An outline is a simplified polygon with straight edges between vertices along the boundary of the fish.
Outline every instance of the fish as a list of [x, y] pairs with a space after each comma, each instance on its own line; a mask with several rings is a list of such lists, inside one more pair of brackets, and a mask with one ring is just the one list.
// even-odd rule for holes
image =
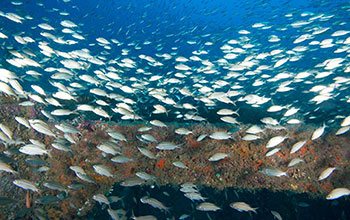
[[325, 179], [329, 177], [333, 172], [333, 171], [337, 169], [336, 167], [330, 167], [328, 168], [327, 168], [321, 172], [320, 176], [318, 177], [318, 181], [324, 180]]
[[176, 167], [184, 169], [188, 169], [190, 168], [183, 163], [184, 162], [178, 161], [174, 161], [172, 164]]
[[248, 141], [252, 141], [256, 140], [261, 139], [261, 137], [253, 134], [246, 134], [246, 135], [242, 137], [242, 140]]
[[192, 201], [203, 201], [207, 199], [208, 198], [206, 198], [200, 195], [202, 194], [195, 192], [187, 192], [189, 193], [185, 193], [184, 196]]
[[145, 181], [136, 176], [137, 177], [131, 177], [122, 181], [120, 185], [126, 187], [131, 187], [141, 185], [145, 183]]
[[311, 139], [312, 140], [314, 140], [322, 136], [324, 132], [326, 126], [325, 123], [324, 123], [322, 127], [317, 128], [313, 133]]
[[263, 129], [256, 125], [253, 125], [250, 127], [245, 131], [246, 133], [255, 135], [259, 133], [263, 133], [264, 131]]
[[145, 172], [136, 172], [135, 175], [141, 179], [147, 181], [151, 180], [154, 181], [156, 180], [156, 177]]
[[134, 159], [126, 157], [122, 155], [117, 155], [119, 156], [114, 156], [116, 157], [111, 158], [111, 161], [118, 163], [122, 163], [133, 162], [134, 160]]
[[155, 155], [149, 150], [143, 147], [137, 147], [141, 154], [145, 156], [150, 159], [156, 159], [156, 155]]
[[54, 141], [51, 145], [52, 147], [58, 150], [60, 150], [66, 152], [71, 152], [72, 150], [70, 147], [65, 145], [66, 144], [55, 142]]
[[157, 149], [162, 150], [172, 150], [180, 148], [182, 144], [178, 144], [178, 145], [174, 143], [170, 142], [163, 142], [159, 143], [156, 147]]
[[278, 168], [266, 167], [265, 167], [260, 170], [259, 171], [259, 172], [264, 174], [268, 176], [275, 177], [287, 176], [288, 178], [288, 170], [286, 171], [285, 172]]
[[45, 160], [38, 158], [31, 158], [29, 157], [25, 159], [25, 163], [26, 162], [33, 165], [47, 166], [51, 164], [50, 163], [45, 161]]
[[307, 142], [307, 140], [303, 140], [305, 141], [300, 141], [296, 143], [292, 146], [292, 148], [290, 152], [292, 154], [296, 152], [304, 146]]
[[215, 154], [211, 156], [208, 160], [212, 162], [214, 162], [219, 161], [228, 157], [229, 155], [225, 153], [215, 153]]
[[293, 159], [288, 163], [288, 167], [291, 167], [296, 165], [302, 162], [306, 162], [302, 159], [299, 158], [295, 158]]
[[287, 138], [289, 137], [286, 136], [276, 136], [272, 138], [268, 141], [268, 142], [265, 147], [268, 148], [272, 148], [280, 144]]
[[183, 135], [187, 135], [192, 134], [192, 131], [189, 130], [185, 128], [177, 128], [175, 131], [176, 134]]
[[275, 148], [271, 150], [266, 153], [267, 158], [268, 157], [271, 156], [275, 154], [281, 150], [281, 148]]
[[350, 195], [350, 190], [346, 188], [335, 188], [337, 189], [333, 189], [326, 197], [327, 200], [332, 200], [337, 199], [344, 196]]
[[57, 182], [53, 181], [47, 181], [43, 183], [43, 186], [52, 190], [63, 191], [67, 193], [68, 193], [68, 190], [61, 184]]
[[25, 145], [19, 148], [19, 151], [22, 153], [29, 155], [38, 155], [49, 154], [49, 151], [42, 147], [38, 145], [32, 144], [29, 144]]
[[344, 134], [350, 130], [350, 126], [344, 126], [346, 127], [342, 127], [337, 130], [336, 135], [340, 135]]
[[127, 140], [124, 135], [117, 131], [109, 131], [107, 132], [109, 136], [110, 136], [114, 139], [121, 141], [127, 141]]
[[250, 205], [244, 202], [234, 202], [230, 204], [230, 207], [237, 210], [237, 211], [241, 212], [245, 211], [247, 212], [251, 211], [257, 214], [256, 210], [259, 208], [254, 208], [250, 207]]
[[40, 120], [30, 120], [32, 119], [28, 120], [29, 123], [32, 128], [38, 132], [43, 134], [46, 135], [55, 137], [57, 135], [53, 133], [49, 127], [46, 123]]
[[282, 217], [281, 216], [277, 211], [271, 210], [271, 212], [275, 219], [280, 220], [282, 220]]
[[36, 199], [35, 202], [36, 204], [47, 205], [51, 204], [52, 203], [60, 201], [59, 198], [55, 197], [57, 196], [48, 195], [46, 196], [44, 196]]
[[56, 128], [64, 133], [79, 134], [81, 133], [78, 129], [71, 125], [67, 123], [62, 123], [58, 125], [57, 123], [55, 126]]
[[216, 211], [221, 210], [221, 208], [212, 203], [208, 202], [204, 202], [200, 203], [200, 204], [196, 206], [196, 209], [200, 211]]
[[89, 183], [96, 184], [96, 182], [92, 177], [85, 173], [77, 172], [75, 172], [76, 176], [80, 179], [84, 181]]
[[346, 127], [350, 125], [350, 116], [346, 116], [348, 117], [345, 117], [341, 123], [341, 125], [339, 126]]
[[145, 196], [141, 198], [140, 201], [145, 204], [151, 205], [152, 207], [160, 209], [162, 211], [168, 212], [169, 211], [169, 207], [167, 207], [161, 202], [156, 199], [152, 198], [148, 196]]
[[167, 127], [167, 126], [164, 122], [157, 120], [151, 120], [150, 123], [151, 124], [154, 126], [159, 127]]
[[11, 141], [12, 139], [13, 132], [5, 125], [1, 123], [0, 124], [0, 129]]
[[209, 135], [210, 138], [217, 140], [226, 140], [230, 138], [232, 138], [232, 136], [225, 132], [224, 132], [219, 131], [215, 132]]
[[97, 194], [93, 195], [92, 199], [100, 203], [101, 204], [103, 203], [109, 206], [110, 206], [110, 203], [108, 199], [105, 195], [101, 194]]
[[108, 141], [109, 142], [103, 142], [97, 145], [96, 148], [103, 152], [107, 154], [118, 155], [116, 154], [121, 154], [121, 148], [116, 144], [112, 142]]
[[157, 141], [152, 135], [148, 134], [142, 134], [141, 137], [142, 139], [148, 141], [149, 142], [153, 142], [158, 143], [158, 139]]
[[0, 161], [0, 171], [3, 171], [8, 172], [13, 174], [17, 174], [18, 172], [14, 170], [10, 167], [11, 166], [7, 164]]
[[114, 210], [110, 208], [108, 209], [107, 210], [107, 211], [110, 217], [114, 220], [119, 220], [120, 218], [117, 212]]
[[201, 134], [201, 135], [197, 137], [196, 141], [199, 142], [205, 139], [208, 135], [206, 134]]
[[110, 168], [107, 167], [107, 166], [99, 164], [95, 165], [93, 165], [93, 169], [96, 170], [94, 171], [100, 175], [104, 176], [111, 177], [113, 178], [114, 176], [111, 171]]
[[39, 190], [35, 185], [34, 183], [28, 180], [22, 179], [17, 179], [12, 182], [12, 183], [17, 186], [26, 190], [30, 190], [35, 192], [39, 192]]
[[239, 116], [238, 112], [239, 110], [239, 109], [235, 111], [234, 111], [230, 109], [221, 109], [217, 111], [217, 114], [220, 115], [226, 116], [235, 114], [235, 115]]

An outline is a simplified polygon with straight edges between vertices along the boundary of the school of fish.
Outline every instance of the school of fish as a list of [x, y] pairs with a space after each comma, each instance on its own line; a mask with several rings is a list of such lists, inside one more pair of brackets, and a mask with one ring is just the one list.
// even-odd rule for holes
[[[272, 159], [281, 153], [293, 158], [287, 164], [278, 166], [261, 166], [255, 176], [263, 175], [267, 178], [291, 178], [290, 169], [297, 166], [302, 169], [303, 164], [314, 162], [298, 157], [301, 150], [320, 141], [326, 135], [348, 137], [350, 126], [350, 76], [350, 26], [348, 20], [337, 14], [337, 10], [349, 14], [350, 6], [344, 6], [325, 13], [294, 11], [286, 12], [280, 25], [265, 21], [247, 25], [236, 30], [232, 38], [220, 38], [216, 34], [206, 33], [205, 26], [185, 27], [177, 34], [170, 33], [164, 42], [151, 37], [133, 40], [132, 32], [134, 24], [119, 29], [114, 38], [104, 36], [103, 32], [91, 34], [85, 31], [86, 27], [68, 12], [37, 2], [37, 7], [56, 18], [38, 17], [31, 11], [26, 9], [26, 1], [7, 1], [8, 6], [0, 9], [0, 42], [2, 53], [0, 68], [0, 91], [4, 99], [15, 100], [21, 108], [38, 108], [38, 114], [32, 118], [16, 112], [9, 118], [1, 118], [0, 135], [3, 156], [17, 159], [15, 163], [0, 160], [0, 172], [13, 178], [12, 184], [24, 190], [19, 195], [39, 194], [43, 196], [34, 203], [46, 204], [67, 199], [87, 184], [99, 186], [99, 179], [94, 177], [95, 174], [111, 182], [118, 176], [110, 165], [117, 166], [136, 164], [134, 175], [123, 180], [120, 185], [126, 187], [144, 185], [156, 185], [160, 181], [154, 171], [137, 169], [137, 158], [126, 154], [126, 146], [132, 139], [138, 143], [132, 148], [148, 160], [161, 167], [157, 160], [160, 154], [173, 155], [172, 165], [180, 170], [190, 170], [190, 161], [183, 161], [177, 152], [191, 153], [185, 151], [192, 141], [200, 145], [205, 142], [222, 143], [232, 146], [240, 141], [247, 143], [263, 143], [264, 156]], [[76, 177], [68, 185], [46, 178], [40, 180], [22, 175], [24, 171], [14, 168], [20, 163], [29, 163], [39, 165], [38, 172], [44, 174], [54, 168], [50, 161], [58, 155], [73, 155], [87, 153], [76, 151], [76, 146], [83, 143], [85, 132], [76, 121], [91, 120], [92, 126], [99, 121], [116, 125], [126, 123], [138, 125], [138, 130], [133, 133], [107, 128], [101, 134], [106, 140], [94, 146], [96, 158], [104, 158], [90, 165], [87, 161], [73, 161], [66, 171]], [[202, 195], [196, 183], [184, 182], [179, 190], [193, 203], [193, 211], [219, 212], [224, 208], [211, 200], [210, 195]], [[157, 219], [154, 215], [135, 216], [133, 210], [112, 209], [112, 204], [124, 199], [105, 196], [109, 193], [103, 189], [84, 202], [96, 201], [105, 207], [111, 219]], [[146, 205], [171, 217], [173, 201], [160, 201], [146, 193], [136, 203]], [[235, 153], [213, 146], [207, 157], [202, 160], [215, 166], [223, 161], [230, 161]], [[316, 179], [308, 180], [320, 184], [343, 170], [341, 164], [323, 164], [323, 170]], [[258, 202], [252, 207], [243, 200], [231, 201], [225, 205], [240, 212], [259, 213]], [[332, 187], [324, 199], [333, 200], [350, 194], [350, 185]], [[298, 129], [306, 123], [315, 125], [309, 137], [291, 135], [293, 129]], [[218, 125], [223, 128], [200, 134], [190, 129], [192, 125]], [[28, 210], [39, 219], [47, 219], [41, 210]], [[20, 136], [20, 130], [31, 132], [32, 136], [26, 139]], [[191, 218], [191, 213], [176, 216], [180, 219]], [[278, 212], [271, 210], [276, 219], [283, 219]], [[82, 207], [75, 207], [77, 216], [82, 212]], [[157, 136], [151, 134], [152, 129], [160, 131]], [[148, 15], [144, 14], [140, 17], [144, 23]], [[63, 0], [62, 3], [70, 4], [76, 1]], [[174, 138], [168, 138], [171, 129]], [[179, 40], [185, 35], [187, 40]], [[28, 209], [35, 204], [27, 204]]]

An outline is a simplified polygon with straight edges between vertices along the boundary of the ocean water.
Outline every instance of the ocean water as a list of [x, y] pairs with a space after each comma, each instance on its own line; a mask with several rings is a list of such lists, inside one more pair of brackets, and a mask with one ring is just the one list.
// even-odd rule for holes
[[[349, 133], [335, 135], [339, 128], [345, 129], [349, 126], [350, 44], [350, 4], [348, 0], [258, 1], [159, 0], [101, 1], [55, 0], [49, 1], [1, 0], [0, 5], [0, 53], [1, 123], [10, 129], [12, 136], [2, 127], [0, 162], [10, 165], [17, 173], [7, 171], [1, 180], [0, 193], [0, 204], [6, 208], [0, 218], [9, 219], [114, 219], [106, 210], [116, 210], [120, 219], [131, 219], [136, 216], [150, 215], [159, 219], [213, 219], [274, 219], [271, 210], [277, 211], [285, 219], [348, 219], [350, 215], [348, 195], [335, 200], [325, 198], [334, 188], [350, 188], [349, 171], [350, 148]], [[45, 187], [43, 183], [50, 180], [62, 184], [64, 188], [75, 182], [85, 183], [83, 190], [69, 190], [66, 196]], [[190, 201], [180, 190], [180, 183], [193, 182], [204, 199]], [[34, 156], [21, 150], [24, 144], [28, 144], [31, 138], [44, 142], [46, 152]], [[145, 181], [132, 187], [122, 186], [124, 181], [135, 176], [138, 171], [153, 175], [154, 181]], [[278, 135], [288, 140], [277, 144], [282, 152], [266, 158], [266, 143]], [[264, 130], [253, 143], [243, 140], [247, 128], [257, 124]], [[12, 183], [16, 178], [33, 181], [40, 191], [26, 195], [25, 187]], [[23, 161], [29, 158], [41, 159], [49, 163], [46, 171], [38, 171], [40, 166], [31, 167]], [[119, 201], [101, 205], [92, 198], [97, 194], [120, 197]], [[82, 166], [94, 183], [79, 178], [69, 167], [73, 165]], [[261, 173], [264, 167], [280, 168], [286, 175], [281, 177], [269, 176]], [[229, 206], [235, 202], [245, 202], [258, 210], [240, 212]], [[111, 140], [119, 153], [100, 152], [96, 147]], [[319, 174], [327, 167], [338, 168], [326, 180], [318, 181]], [[216, 205], [219, 210], [201, 211], [198, 207], [204, 200]], [[112, 162], [111, 157], [121, 154], [133, 160], [120, 165]], [[308, 144], [296, 154], [289, 153], [294, 143], [305, 140]], [[109, 176], [93, 169], [96, 164], [106, 165], [114, 174]], [[154, 159], [147, 158], [137, 150], [139, 145], [157, 155]], [[218, 151], [227, 154], [223, 160], [212, 162], [207, 159]], [[52, 135], [45, 129], [34, 128], [35, 118], [45, 122]], [[21, 116], [30, 122], [29, 130], [23, 128], [23, 123], [17, 123], [15, 116]], [[161, 142], [175, 143], [175, 149], [163, 150], [157, 145]], [[63, 131], [56, 126], [62, 123], [71, 125], [79, 131]], [[145, 196], [156, 199], [169, 210], [151, 202], [142, 202]], [[296, 167], [288, 167], [288, 163], [297, 157], [304, 161]], [[172, 166], [173, 161], [181, 161], [190, 168], [183, 169]], [[50, 195], [54, 200], [44, 205], [37, 201]], [[68, 151], [51, 147], [52, 143], [62, 143]], [[152, 142], [141, 136], [147, 132], [159, 142]], [[191, 133], [184, 135], [175, 132], [179, 128], [189, 129]], [[213, 137], [216, 131], [224, 132], [229, 138]], [[151, 131], [141, 132], [137, 130], [144, 126], [153, 127]], [[114, 138], [110, 131], [118, 131], [123, 137]], [[276, 120], [277, 124], [262, 122], [270, 117]], [[61, 105], [53, 104], [46, 98], [55, 98]], [[292, 108], [298, 110], [289, 116], [285, 113]], [[202, 134], [208, 135], [203, 141], [196, 139]], [[219, 110], [230, 110], [235, 112], [220, 114]], [[29, 108], [22, 105], [27, 101], [32, 102]], [[318, 130], [320, 137], [313, 139]], [[10, 202], [4, 198], [20, 200]], [[73, 142], [66, 137], [71, 134]]]

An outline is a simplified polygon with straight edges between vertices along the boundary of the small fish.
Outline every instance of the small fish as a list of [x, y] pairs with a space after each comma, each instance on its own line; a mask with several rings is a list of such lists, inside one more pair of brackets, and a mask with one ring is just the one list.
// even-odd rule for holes
[[33, 182], [23, 179], [16, 179], [18, 180], [14, 180], [13, 183], [15, 185], [26, 190], [31, 190], [35, 192], [39, 192], [39, 190], [35, 185]]
[[54, 134], [46, 123], [40, 120], [28, 120], [31, 127], [38, 132], [44, 134], [44, 135], [53, 136], [55, 137], [56, 135]]
[[341, 124], [342, 127], [346, 127], [350, 125], [350, 116], [348, 116], [344, 118]]
[[340, 197], [350, 195], [350, 190], [346, 188], [335, 188], [337, 189], [333, 189], [326, 197], [327, 200], [332, 200], [340, 198]]
[[138, 130], [138, 132], [146, 132], [152, 129], [152, 127], [142, 126], [144, 127], [140, 127]]
[[223, 159], [229, 156], [227, 155], [229, 154], [223, 153], [217, 153], [215, 154], [208, 159], [210, 161], [215, 162]]
[[248, 141], [252, 141], [256, 140], [261, 139], [261, 137], [253, 134], [246, 134], [246, 135], [242, 137], [242, 140]]
[[112, 142], [108, 142], [110, 141], [106, 142], [103, 142], [97, 145], [96, 148], [107, 154], [111, 154], [113, 155], [120, 154], [121, 152], [121, 148], [116, 144]]
[[276, 211], [271, 210], [271, 212], [275, 219], [279, 220], [283, 220], [280, 214]]
[[156, 159], [156, 156], [149, 150], [143, 147], [137, 147], [141, 154], [142, 154], [147, 157], [151, 159]]
[[267, 158], [268, 157], [271, 156], [275, 154], [281, 150], [281, 148], [275, 148], [271, 150], [266, 153]]
[[141, 179], [147, 181], [151, 180], [155, 181], [156, 177], [145, 172], [136, 172], [135, 175]]
[[107, 131], [108, 135], [117, 140], [122, 141], [127, 141], [126, 137], [124, 135], [117, 131], [108, 131], [108, 133]]
[[153, 120], [149, 122], [151, 123], [149, 124], [151, 124], [157, 127], [166, 127], [168, 126], [164, 123], [158, 120]]
[[29, 124], [28, 120], [27, 120], [23, 117], [16, 116], [15, 119], [18, 123], [30, 129], [31, 128]]
[[33, 165], [47, 166], [51, 163], [45, 161], [45, 160], [38, 158], [31, 158], [29, 157], [25, 159], [25, 163], [26, 162]]
[[326, 126], [324, 122], [323, 125], [323, 126], [319, 128], [318, 128], [314, 131], [312, 135], [311, 140], [314, 140], [322, 136], [324, 132]]
[[49, 154], [48, 150], [45, 150], [47, 149], [41, 147], [41, 146], [33, 144], [28, 144], [24, 146], [22, 146], [19, 150], [20, 152], [28, 155], [38, 155]]
[[111, 177], [113, 178], [114, 176], [111, 171], [110, 168], [106, 167], [108, 166], [100, 165], [93, 165], [93, 170], [94, 168], [95, 172], [103, 176]]
[[159, 143], [156, 147], [157, 149], [162, 150], [173, 150], [179, 148], [180, 148], [180, 147], [182, 144], [177, 145], [171, 142], [163, 142]]
[[152, 135], [148, 134], [143, 134], [142, 133], [141, 138], [149, 142], [153, 142], [157, 143], [158, 142]]
[[279, 177], [283, 176], [287, 176], [288, 178], [288, 170], [284, 172], [280, 169], [279, 168], [265, 167], [266, 168], [262, 168], [259, 172], [260, 172], [268, 176]]
[[0, 124], [0, 129], [11, 141], [12, 139], [13, 132], [5, 125], [1, 123]]
[[259, 208], [254, 208], [250, 207], [250, 205], [244, 202], [233, 202], [235, 203], [231, 203], [230, 206], [230, 207], [235, 209], [239, 211], [240, 212], [247, 211], [245, 212], [251, 211], [255, 213], [258, 213], [255, 211]]
[[78, 182], [74, 182], [67, 187], [70, 189], [75, 190], [79, 190], [85, 186], [83, 183]]
[[69, 168], [76, 173], [87, 174], [85, 172], [81, 167], [77, 166], [70, 166]]
[[293, 159], [289, 162], [288, 167], [291, 167], [296, 165], [302, 162], [306, 162], [302, 159], [298, 158], [295, 158]]
[[214, 211], [221, 210], [221, 208], [212, 203], [208, 202], [203, 202], [199, 204], [196, 208], [197, 210], [204, 211]]
[[245, 131], [246, 133], [255, 135], [259, 133], [263, 133], [264, 131], [263, 129], [256, 125], [253, 125], [250, 127]]
[[16, 172], [18, 171], [13, 170], [10, 166], [10, 165], [7, 164], [0, 161], [0, 171], [3, 171], [8, 172], [14, 174], [18, 173]]
[[172, 163], [173, 165], [179, 168], [185, 169], [189, 169], [183, 162], [179, 161], [176, 161]]
[[111, 161], [118, 163], [125, 163], [135, 161], [131, 158], [129, 158], [121, 155], [117, 155], [119, 156], [116, 156], [112, 158], [111, 157]]
[[80, 179], [86, 182], [96, 184], [95, 180], [90, 176], [88, 174], [79, 172], [75, 172], [76, 176]]
[[46, 205], [56, 202], [60, 201], [58, 197], [57, 199], [57, 196], [47, 195], [48, 196], [44, 196], [37, 199], [35, 201], [36, 204]]
[[181, 135], [187, 135], [192, 134], [192, 131], [189, 130], [185, 128], [179, 128], [175, 130], [175, 133]]
[[184, 196], [189, 199], [193, 201], [204, 201], [206, 198], [207, 200], [207, 198], [200, 196], [202, 195], [196, 192], [187, 192], [189, 193], [185, 193]]
[[301, 148], [307, 143], [307, 140], [303, 141], [300, 141], [296, 143], [292, 146], [292, 148], [290, 152], [292, 154], [296, 152]]
[[226, 139], [232, 138], [230, 134], [229, 136], [229, 134], [225, 132], [224, 132], [219, 131], [215, 132], [209, 135], [210, 138], [217, 140], [228, 140]]
[[199, 142], [205, 139], [208, 135], [206, 134], [202, 134], [195, 140], [198, 142]]
[[323, 180], [329, 177], [336, 168], [337, 167], [330, 167], [328, 168], [327, 168], [323, 171], [322, 172], [319, 177], [318, 180], [319, 181]]
[[140, 185], [145, 183], [146, 182], [138, 177], [132, 177], [127, 179], [126, 179], [123, 181], [122, 181], [120, 185], [126, 187], [131, 187]]
[[160, 209], [160, 210], [168, 212], [169, 208], [164, 205], [164, 204], [157, 200], [148, 196], [145, 196], [140, 199], [140, 200], [142, 203], [151, 205], [152, 207]]
[[109, 215], [112, 219], [113, 220], [119, 220], [120, 218], [117, 212], [114, 210], [110, 208], [108, 209], [107, 210], [107, 211]]
[[68, 193], [67, 189], [61, 184], [57, 182], [53, 181], [47, 181], [42, 185], [45, 187], [50, 189], [59, 191], [63, 191], [67, 193]]
[[100, 203], [101, 204], [103, 203], [107, 205], [110, 205], [110, 203], [108, 199], [105, 195], [101, 194], [97, 194], [93, 195], [92, 199]]
[[268, 148], [272, 148], [278, 145], [284, 141], [287, 137], [288, 136], [276, 136], [272, 138], [268, 141], [268, 142], [265, 147]]
[[344, 126], [346, 127], [342, 127], [337, 130], [336, 135], [341, 135], [349, 131], [350, 130], [350, 126]]

